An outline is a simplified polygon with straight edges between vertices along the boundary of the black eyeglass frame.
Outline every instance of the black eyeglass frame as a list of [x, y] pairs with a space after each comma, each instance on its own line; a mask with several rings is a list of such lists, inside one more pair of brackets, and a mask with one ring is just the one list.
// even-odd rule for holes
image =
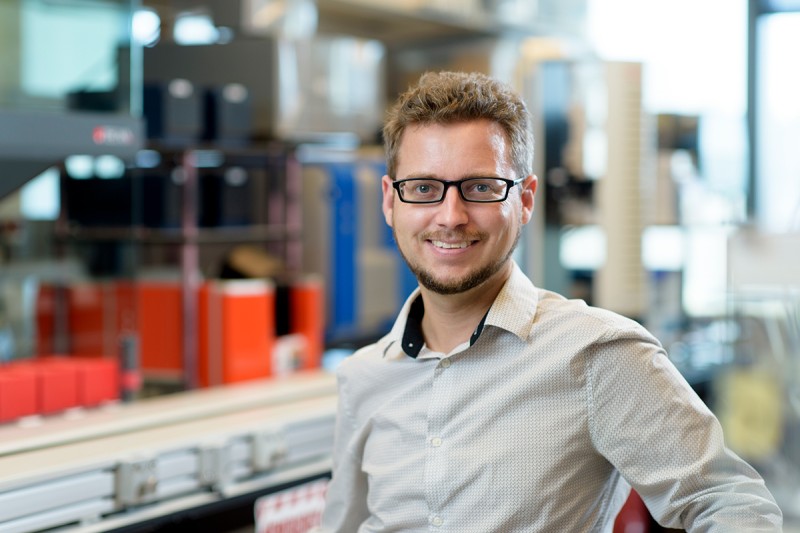
[[[393, 181], [392, 186], [397, 192], [398, 197], [401, 202], [411, 204], [433, 204], [442, 202], [446, 198], [447, 191], [450, 186], [456, 186], [460, 196], [463, 201], [471, 203], [498, 203], [506, 200], [512, 187], [519, 184], [525, 180], [525, 177], [514, 180], [505, 178], [489, 177], [475, 177], [459, 180], [444, 180], [433, 178], [411, 178]], [[501, 181], [506, 184], [505, 195], [501, 198], [493, 200], [471, 200], [466, 198], [462, 188], [462, 184], [470, 181], [488, 179]], [[401, 184], [414, 181], [433, 181], [444, 185], [441, 196], [438, 200], [416, 201], [405, 200], [400, 189]]]

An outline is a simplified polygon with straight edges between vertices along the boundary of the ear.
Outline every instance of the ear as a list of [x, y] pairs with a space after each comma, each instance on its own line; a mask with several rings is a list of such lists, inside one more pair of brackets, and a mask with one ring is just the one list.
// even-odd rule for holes
[[382, 177], [382, 191], [383, 195], [382, 204], [382, 209], [387, 225], [392, 226], [392, 222], [395, 192], [395, 191], [392, 185], [393, 181], [387, 174]]
[[527, 224], [531, 219], [534, 207], [534, 198], [538, 183], [538, 178], [534, 175], [528, 175], [520, 185], [520, 196], [522, 208], [522, 223]]

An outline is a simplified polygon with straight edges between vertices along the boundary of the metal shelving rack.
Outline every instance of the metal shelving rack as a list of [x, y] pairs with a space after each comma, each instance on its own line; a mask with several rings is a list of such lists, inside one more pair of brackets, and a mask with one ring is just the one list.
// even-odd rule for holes
[[[302, 218], [300, 210], [301, 186], [300, 169], [292, 145], [275, 144], [269, 146], [185, 148], [152, 145], [150, 149], [159, 156], [161, 162], [157, 169], [168, 180], [177, 173], [180, 177], [178, 186], [180, 197], [177, 225], [173, 227], [147, 227], [142, 222], [141, 212], [148, 199], [144, 198], [137, 177], [144, 169], [134, 167], [130, 170], [132, 222], [127, 226], [87, 225], [70, 222], [70, 199], [68, 193], [62, 197], [61, 217], [56, 226], [56, 239], [64, 246], [75, 244], [91, 246], [97, 243], [125, 243], [133, 248], [134, 264], [129, 266], [129, 275], [135, 279], [141, 257], [148, 249], [168, 247], [177, 251], [175, 260], [180, 273], [183, 317], [183, 388], [192, 390], [198, 386], [196, 325], [198, 316], [197, 294], [202, 279], [214, 276], [208, 265], [201, 265], [201, 255], [205, 248], [245, 244], [261, 244], [272, 255], [283, 262], [285, 274], [300, 273], [302, 265]], [[241, 168], [251, 172], [249, 179], [253, 181], [255, 194], [262, 197], [253, 201], [258, 207], [253, 223], [212, 227], [202, 227], [199, 222], [201, 182], [207, 173], [232, 168]], [[62, 175], [62, 186], [70, 178]]]

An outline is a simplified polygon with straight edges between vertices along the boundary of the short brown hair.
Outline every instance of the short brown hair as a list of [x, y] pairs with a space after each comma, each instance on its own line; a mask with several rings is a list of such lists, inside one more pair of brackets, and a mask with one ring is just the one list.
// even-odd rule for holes
[[415, 124], [441, 124], [482, 119], [487, 119], [498, 123], [505, 132], [510, 142], [512, 164], [519, 177], [524, 177], [533, 173], [533, 138], [530, 115], [525, 104], [519, 95], [508, 86], [481, 73], [447, 72], [429, 72], [422, 75], [417, 84], [401, 95], [388, 114], [383, 133], [387, 164], [387, 175], [396, 180], [397, 160], [401, 139], [406, 127]]

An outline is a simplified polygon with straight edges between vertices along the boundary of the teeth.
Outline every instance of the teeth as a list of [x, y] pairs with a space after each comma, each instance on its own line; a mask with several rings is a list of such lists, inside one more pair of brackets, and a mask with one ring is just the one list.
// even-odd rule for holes
[[448, 243], [440, 241], [432, 241], [433, 245], [440, 248], [450, 249], [461, 248], [465, 248], [469, 245], [467, 242], [453, 243]]

